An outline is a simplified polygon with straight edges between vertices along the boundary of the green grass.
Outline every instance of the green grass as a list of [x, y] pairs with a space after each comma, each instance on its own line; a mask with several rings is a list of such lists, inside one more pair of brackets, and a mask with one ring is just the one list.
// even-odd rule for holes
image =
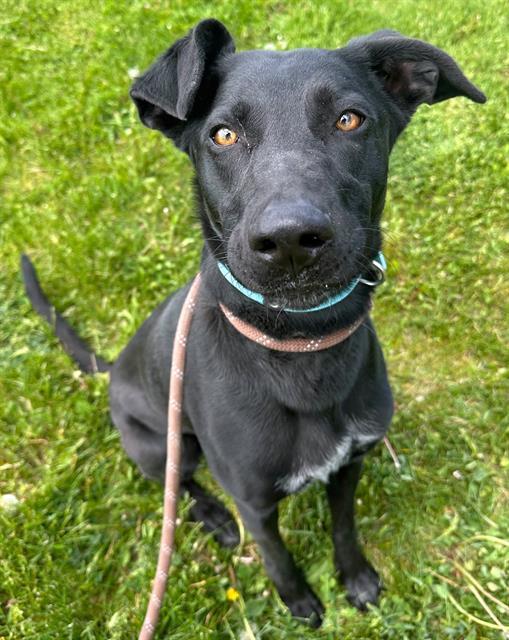
[[[281, 521], [285, 537], [328, 609], [322, 629], [313, 632], [291, 620], [266, 577], [253, 543], [247, 535], [241, 548], [227, 553], [185, 518], [177, 533], [177, 551], [158, 638], [291, 640], [300, 638], [487, 639], [504, 637], [501, 631], [473, 621], [470, 615], [496, 625], [475, 595], [469, 575], [499, 601], [509, 603], [509, 438], [508, 401], [509, 233], [506, 210], [508, 177], [508, 13], [503, 0], [322, 2], [172, 1], [115, 2], [4, 0], [0, 17], [0, 223], [0, 494], [14, 494], [20, 500], [16, 509], [0, 508], [0, 639], [134, 639], [143, 616], [156, 556], [161, 518], [162, 489], [142, 479], [124, 455], [108, 416], [106, 378], [81, 376], [25, 299], [17, 265], [21, 250], [32, 254], [49, 295], [100, 352], [113, 359], [154, 305], [196, 271], [200, 247], [199, 231], [193, 213], [189, 162], [166, 141], [140, 125], [128, 97], [129, 70], [146, 67], [155, 56], [202, 17], [213, 15], [226, 22], [241, 47], [339, 46], [353, 36], [387, 26], [434, 43], [451, 53], [490, 98], [484, 107], [460, 99], [421, 109], [393, 153], [385, 224], [389, 279], [378, 295], [374, 315], [386, 353], [398, 408], [390, 435], [404, 462], [399, 475], [382, 446], [369, 458], [358, 495], [359, 531], [387, 586], [380, 607], [363, 616], [351, 609], [333, 578], [328, 516], [322, 489], [317, 486], [285, 502]], [[497, 618], [509, 626], [509, 613], [477, 590]], [[232, 585], [243, 595], [241, 601], [228, 602], [225, 591]]]

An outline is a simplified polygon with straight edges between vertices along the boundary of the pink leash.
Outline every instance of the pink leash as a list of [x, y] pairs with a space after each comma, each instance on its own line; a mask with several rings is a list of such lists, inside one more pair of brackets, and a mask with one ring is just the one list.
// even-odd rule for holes
[[[153, 640], [166, 587], [174, 544], [176, 515], [180, 480], [181, 424], [184, 375], [187, 339], [189, 332], [200, 286], [200, 274], [198, 273], [191, 285], [187, 295], [178, 322], [173, 347], [169, 392], [167, 444], [162, 532], [157, 567], [150, 598], [143, 625], [140, 631], [138, 640]], [[300, 352], [312, 352], [328, 348], [348, 338], [364, 322], [364, 316], [350, 327], [321, 338], [311, 339], [277, 340], [270, 337], [235, 316], [221, 304], [221, 309], [228, 320], [241, 334], [259, 344], [274, 350]], [[397, 455], [385, 436], [384, 442], [397, 468], [401, 468]]]
[[181, 311], [173, 344], [172, 364], [170, 378], [168, 417], [167, 448], [162, 532], [157, 567], [150, 598], [146, 613], [144, 622], [139, 635], [139, 640], [151, 640], [154, 635], [166, 587], [169, 569], [174, 545], [175, 525], [180, 479], [179, 475], [181, 440], [181, 422], [186, 345], [196, 301], [200, 286], [200, 273], [195, 278], [188, 293]]

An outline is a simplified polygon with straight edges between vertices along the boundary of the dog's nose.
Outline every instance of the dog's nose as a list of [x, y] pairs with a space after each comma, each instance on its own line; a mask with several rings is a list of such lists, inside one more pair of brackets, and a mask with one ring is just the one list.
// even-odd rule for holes
[[303, 268], [314, 263], [332, 238], [334, 234], [332, 225], [328, 217], [321, 211], [311, 205], [303, 204], [285, 204], [270, 204], [251, 227], [248, 237], [250, 248], [261, 258], [297, 275]]

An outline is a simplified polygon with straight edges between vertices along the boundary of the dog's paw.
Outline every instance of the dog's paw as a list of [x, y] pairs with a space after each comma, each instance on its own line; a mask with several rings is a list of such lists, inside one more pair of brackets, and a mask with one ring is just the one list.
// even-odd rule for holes
[[190, 510], [190, 516], [192, 520], [203, 523], [203, 526], [206, 531], [211, 532], [215, 540], [223, 547], [232, 548], [237, 546], [240, 541], [240, 537], [238, 527], [231, 513], [217, 500], [213, 496], [200, 496]]
[[378, 574], [372, 566], [366, 561], [354, 574], [341, 573], [341, 579], [347, 591], [347, 600], [355, 607], [361, 611], [366, 611], [368, 604], [377, 605], [379, 596], [382, 589], [382, 583]]
[[297, 618], [306, 619], [307, 623], [313, 628], [318, 628], [322, 623], [322, 619], [325, 609], [321, 602], [311, 589], [308, 586], [305, 591], [298, 596], [292, 597], [282, 597], [289, 609], [292, 615]]
[[214, 539], [222, 546], [228, 548], [233, 548], [239, 545], [240, 541], [240, 534], [236, 523], [231, 517], [231, 520], [225, 522], [215, 529], [212, 532]]

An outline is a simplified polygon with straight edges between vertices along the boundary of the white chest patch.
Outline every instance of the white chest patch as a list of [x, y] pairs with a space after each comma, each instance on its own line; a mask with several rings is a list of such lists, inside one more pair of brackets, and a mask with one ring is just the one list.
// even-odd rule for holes
[[293, 493], [299, 490], [303, 485], [312, 480], [318, 480], [326, 484], [331, 473], [337, 471], [344, 462], [349, 459], [352, 446], [352, 438], [347, 436], [336, 446], [331, 455], [326, 458], [322, 464], [318, 465], [304, 465], [296, 472], [279, 479], [276, 484], [277, 487], [288, 493]]
[[384, 425], [373, 415], [366, 413], [362, 419], [350, 417], [346, 425], [346, 432], [341, 441], [324, 460], [320, 465], [303, 462], [300, 467], [293, 472], [279, 479], [276, 483], [276, 487], [288, 493], [293, 493], [297, 491], [310, 481], [317, 480], [327, 484], [330, 474], [336, 471], [350, 460], [350, 456], [359, 448], [369, 447], [382, 439], [385, 432]]

